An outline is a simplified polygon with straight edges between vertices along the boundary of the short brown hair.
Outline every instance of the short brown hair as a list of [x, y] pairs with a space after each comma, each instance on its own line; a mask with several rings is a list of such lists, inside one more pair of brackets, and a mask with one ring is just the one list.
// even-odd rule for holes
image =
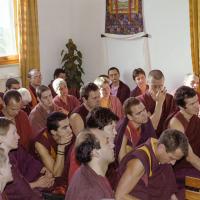
[[128, 115], [132, 115], [131, 107], [137, 105], [138, 105], [142, 102], [140, 100], [134, 97], [129, 97], [131, 98], [126, 99], [123, 105], [124, 114], [126, 115], [130, 114]]
[[41, 85], [37, 87], [36, 90], [36, 94], [39, 99], [41, 99], [42, 93], [46, 91], [50, 90], [50, 88], [44, 85]]
[[189, 155], [188, 154], [188, 140], [186, 135], [180, 131], [175, 129], [167, 129], [163, 131], [159, 139], [159, 144], [164, 144], [165, 148], [166, 148], [166, 152], [172, 152], [176, 151], [176, 149], [180, 148], [184, 155], [185, 156]]
[[100, 142], [91, 131], [90, 129], [83, 129], [78, 135], [76, 139], [75, 145], [75, 149], [76, 159], [81, 163], [85, 164], [91, 161], [92, 159], [92, 151], [95, 149], [100, 149]]
[[4, 94], [3, 99], [4, 102], [6, 106], [8, 105], [11, 99], [13, 99], [17, 102], [20, 102], [22, 99], [21, 94], [16, 90], [12, 89], [8, 91]]
[[90, 82], [89, 83], [85, 85], [80, 88], [80, 97], [83, 98], [83, 97], [87, 100], [89, 96], [89, 94], [91, 91], [95, 91], [99, 90], [98, 86], [94, 83]]
[[153, 78], [157, 80], [159, 80], [163, 78], [164, 78], [164, 76], [161, 70], [154, 69], [156, 70], [151, 70], [148, 75], [148, 78], [152, 77]]
[[143, 69], [141, 68], [137, 68], [133, 70], [132, 75], [134, 81], [136, 80], [134, 79], [138, 76], [140, 75], [138, 74], [143, 74], [146, 78], [146, 75]]

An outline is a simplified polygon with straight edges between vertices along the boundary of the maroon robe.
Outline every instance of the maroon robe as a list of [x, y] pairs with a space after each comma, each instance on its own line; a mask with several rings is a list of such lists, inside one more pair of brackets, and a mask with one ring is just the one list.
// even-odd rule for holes
[[[43, 163], [40, 156], [37, 153], [35, 147], [35, 143], [38, 142], [44, 146], [48, 151], [52, 158], [56, 159], [57, 149], [57, 144], [50, 133], [45, 129], [33, 140], [32, 145], [31, 152], [35, 159], [39, 160], [42, 165]], [[73, 140], [72, 139], [71, 145], [66, 146], [65, 151], [65, 157], [64, 170], [61, 176], [62, 177], [56, 177], [54, 187], [57, 186], [67, 186], [68, 184], [68, 180], [67, 180], [69, 168], [70, 156], [71, 151], [72, 147]]]
[[[171, 95], [167, 93], [166, 96], [164, 103], [163, 103], [161, 116], [159, 121], [158, 126], [156, 130], [157, 137], [159, 137], [164, 129], [164, 123], [166, 119], [167, 119], [170, 114], [177, 110], [177, 108], [174, 100], [172, 95]], [[145, 106], [148, 113], [149, 111], [152, 115], [154, 112], [156, 103], [152, 98], [149, 92], [146, 92], [146, 93], [138, 97], [138, 99], [140, 99]]]
[[[131, 97], [136, 97], [142, 95], [142, 93], [139, 87], [137, 86], [131, 91], [130, 96]], [[147, 92], [149, 88], [149, 87], [147, 84], [146, 89]]]
[[81, 165], [81, 166], [77, 171], [72, 179], [72, 180], [68, 188], [65, 198], [65, 200], [100, 200], [104, 198], [114, 198], [114, 194], [106, 178], [95, 173], [89, 166], [85, 165]]
[[[117, 135], [115, 139], [115, 155], [117, 160], [118, 160], [118, 156], [121, 148], [123, 137], [124, 135], [129, 121], [127, 117], [124, 118], [118, 122], [116, 127]], [[129, 139], [127, 145], [131, 147], [134, 147], [139, 145], [143, 143], [148, 139], [151, 137], [156, 138], [156, 134], [150, 119], [149, 119], [147, 123], [141, 125], [141, 129], [140, 138], [137, 144], [132, 144], [130, 140]]]
[[[27, 115], [24, 111], [20, 110], [16, 117], [15, 118], [15, 123], [17, 131], [17, 133], [18, 133], [20, 137], [19, 141], [20, 145], [21, 145], [26, 149], [28, 150], [30, 145], [30, 141], [33, 136], [33, 135], [30, 123]], [[0, 111], [0, 116], [4, 116], [5, 115], [1, 112]]]
[[[176, 188], [176, 183], [175, 178], [172, 167], [170, 164], [160, 164], [155, 155], [152, 147], [152, 143], [153, 139], [151, 138], [150, 138], [142, 145], [138, 147], [145, 146], [148, 148], [150, 154], [151, 160], [151, 167], [149, 158], [145, 152], [145, 151], [138, 149], [129, 153], [125, 156], [120, 164], [118, 171], [119, 180], [121, 176], [122, 176], [126, 169], [127, 164], [130, 160], [135, 159], [139, 159], [142, 163], [144, 167], [145, 171], [145, 174], [139, 181], [133, 189], [129, 194], [143, 200], [169, 200], [172, 194], [176, 193], [177, 189]], [[150, 170], [152, 173], [152, 175], [150, 175]], [[147, 182], [144, 178], [144, 177], [146, 177]]]
[[89, 110], [84, 106], [86, 105], [82, 104], [81, 105], [74, 109], [71, 114], [75, 113], [79, 114], [82, 119], [84, 123], [84, 127], [86, 127], [86, 118], [89, 112]]
[[[171, 118], [175, 117], [178, 119], [183, 126], [185, 130], [185, 133], [192, 148], [195, 154], [199, 156], [200, 158], [200, 144], [199, 146], [200, 137], [199, 133], [200, 127], [200, 119], [198, 116], [194, 115], [193, 116], [190, 120], [189, 123], [180, 112], [176, 112], [170, 116], [167, 122], [169, 123]], [[188, 162], [187, 162], [185, 158], [181, 159], [182, 160], [177, 161], [174, 167], [177, 183], [180, 189], [184, 188], [185, 175], [186, 176], [190, 176], [200, 178], [200, 172], [196, 169]], [[165, 126], [167, 127], [168, 125], [166, 122]]]
[[[72, 150], [70, 157], [70, 164], [68, 178], [69, 183], [71, 180], [71, 179], [76, 171], [80, 166], [80, 165], [76, 159], [75, 152], [75, 148], [73, 145]], [[87, 110], [84, 104], [81, 104], [81, 105], [73, 110], [71, 114], [75, 113], [79, 114], [83, 121], [84, 125], [85, 128], [86, 126], [86, 118], [89, 112], [89, 110]]]
[[[124, 101], [128, 98], [130, 97], [130, 89], [126, 84], [121, 81], [119, 83], [119, 88], [118, 89], [116, 97], [117, 96], [118, 97], [122, 104], [123, 106]], [[113, 84], [109, 85], [112, 86], [112, 85]]]
[[[69, 95], [73, 95], [74, 96], [78, 99], [80, 98], [79, 90], [75, 88], [68, 88], [68, 91]], [[52, 85], [54, 80], [52, 80], [50, 84], [48, 86], [50, 89], [53, 97], [55, 97], [57, 95], [54, 90]]]
[[56, 106], [58, 105], [53, 104], [53, 105], [50, 112], [49, 113], [39, 104], [38, 103], [36, 107], [35, 105], [35, 107], [31, 112], [29, 116], [29, 119], [33, 134], [33, 137], [36, 137], [45, 127], [46, 129], [46, 124], [48, 115], [53, 112], [58, 111], [60, 111], [60, 107]]
[[[115, 149], [115, 161], [109, 165], [108, 171], [107, 171], [106, 175], [113, 189], [114, 187], [115, 189], [116, 179], [117, 176], [116, 176], [118, 165], [119, 165], [118, 160], [118, 156], [121, 148], [123, 137], [124, 135], [129, 121], [127, 117], [125, 117], [119, 121], [118, 122], [116, 128], [117, 134], [115, 140], [115, 146], [114, 151]], [[156, 138], [156, 134], [151, 122], [150, 118], [147, 123], [146, 123], [141, 126], [141, 130], [140, 137], [137, 143], [138, 144], [132, 144], [130, 140], [129, 139], [127, 145], [131, 147], [132, 148], [141, 144], [145, 142], [148, 138], [152, 137]], [[134, 140], [133, 142], [135, 142]]]
[[57, 96], [54, 97], [53, 101], [57, 106], [61, 107], [70, 113], [76, 108], [80, 105], [80, 103], [77, 98], [71, 95], [67, 95], [67, 104], [64, 102], [63, 102], [61, 98], [57, 95]]
[[36, 93], [36, 89], [31, 85], [30, 84], [28, 88], [27, 88], [29, 91], [31, 95], [32, 100], [30, 104], [31, 109], [32, 109], [36, 106], [38, 102]]
[[9, 157], [12, 168], [11, 167], [13, 178], [13, 182], [7, 184], [5, 188], [5, 194], [9, 200], [38, 200], [42, 199], [41, 193], [37, 190], [32, 190], [28, 182], [32, 182], [36, 180], [41, 176], [40, 172], [42, 168], [42, 165], [29, 154], [21, 147], [20, 147], [16, 150], [14, 150], [9, 153]]

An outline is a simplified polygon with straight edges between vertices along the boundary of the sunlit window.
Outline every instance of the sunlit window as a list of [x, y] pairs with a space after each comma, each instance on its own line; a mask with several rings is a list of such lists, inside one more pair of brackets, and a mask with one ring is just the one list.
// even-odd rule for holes
[[17, 37], [16, 22], [17, 22], [15, 10], [15, 4], [14, 0], [0, 0], [0, 64], [7, 64], [14, 63], [18, 62], [17, 42]]

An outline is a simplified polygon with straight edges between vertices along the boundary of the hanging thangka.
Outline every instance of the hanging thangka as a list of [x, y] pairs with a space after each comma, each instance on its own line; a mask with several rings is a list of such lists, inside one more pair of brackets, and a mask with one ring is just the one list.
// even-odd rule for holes
[[143, 32], [143, 25], [142, 4], [142, 0], [106, 0], [106, 23], [105, 31], [106, 33], [124, 35], [129, 35], [136, 34], [142, 32]]

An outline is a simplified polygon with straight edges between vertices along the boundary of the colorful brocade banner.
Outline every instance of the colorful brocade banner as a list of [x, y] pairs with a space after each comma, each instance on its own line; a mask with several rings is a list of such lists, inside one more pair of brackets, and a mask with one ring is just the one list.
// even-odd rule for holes
[[123, 35], [130, 35], [139, 33], [144, 31], [143, 22], [142, 4], [142, 0], [106, 0], [106, 18], [105, 29], [105, 33]]

